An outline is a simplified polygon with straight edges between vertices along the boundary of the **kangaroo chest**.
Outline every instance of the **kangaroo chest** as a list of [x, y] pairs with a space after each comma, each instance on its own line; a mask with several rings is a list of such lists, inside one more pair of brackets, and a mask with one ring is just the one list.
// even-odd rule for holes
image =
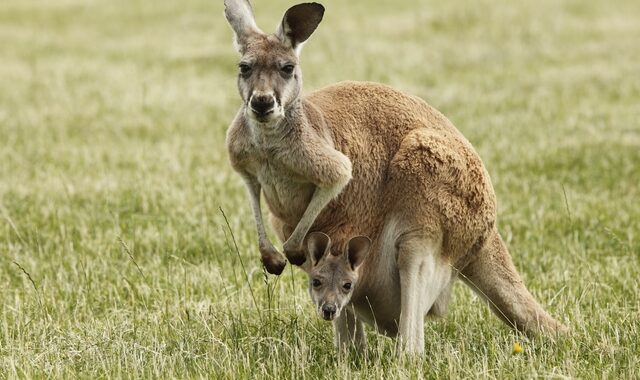
[[265, 200], [271, 212], [278, 218], [294, 225], [299, 221], [307, 207], [313, 195], [315, 188], [313, 184], [297, 175], [276, 159], [269, 158], [262, 156], [253, 161], [249, 168], [251, 173], [257, 178], [261, 185]]

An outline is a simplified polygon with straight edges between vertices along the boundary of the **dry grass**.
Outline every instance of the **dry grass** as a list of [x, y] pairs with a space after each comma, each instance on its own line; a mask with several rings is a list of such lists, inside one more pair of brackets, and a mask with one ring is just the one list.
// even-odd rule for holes
[[[219, 1], [29, 1], [11, 0], [0, 3], [0, 378], [28, 377], [385, 378], [528, 378], [533, 377], [632, 378], [640, 371], [640, 262], [640, 121], [640, 22], [640, 4], [636, 1], [446, 2], [328, 1], [326, 18], [302, 54], [307, 90], [344, 79], [378, 80], [421, 96], [446, 114], [477, 148], [491, 174], [500, 203], [500, 228], [530, 289], [552, 313], [574, 329], [570, 339], [523, 341], [524, 354], [511, 356], [512, 344], [522, 338], [502, 326], [464, 286], [457, 286], [450, 316], [426, 326], [426, 357], [422, 361], [396, 362], [391, 341], [371, 333], [368, 357], [335, 358], [330, 327], [312, 313], [302, 272], [288, 268], [281, 278], [265, 276], [259, 264], [252, 220], [242, 185], [228, 165], [224, 145], [225, 130], [239, 104], [235, 88], [236, 57]], [[275, 26], [289, 2], [254, 0], [259, 25]], [[230, 230], [218, 208], [227, 212]]]

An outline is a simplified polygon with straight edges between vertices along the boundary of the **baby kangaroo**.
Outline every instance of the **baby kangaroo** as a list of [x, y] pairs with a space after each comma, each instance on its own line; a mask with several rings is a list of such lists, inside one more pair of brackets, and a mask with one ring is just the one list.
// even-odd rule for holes
[[341, 82], [302, 96], [302, 74], [299, 63], [300, 50], [322, 20], [325, 7], [316, 3], [299, 4], [287, 9], [275, 34], [266, 34], [257, 27], [248, 0], [225, 0], [225, 15], [235, 33], [236, 45], [241, 56], [237, 80], [242, 105], [227, 133], [227, 146], [232, 167], [242, 176], [248, 188], [257, 229], [258, 245], [264, 265], [270, 273], [280, 274], [287, 262], [268, 239], [262, 217], [261, 194], [271, 211], [272, 222], [290, 262], [308, 271], [310, 262], [305, 263], [304, 238], [310, 230], [323, 232], [342, 242], [355, 235], [370, 236], [373, 255], [360, 265], [360, 290], [354, 293], [353, 303], [365, 320], [373, 322], [372, 309], [381, 322], [376, 325], [390, 335], [398, 333], [403, 347], [410, 352], [423, 352], [423, 315], [430, 310], [436, 312], [447, 298], [457, 271], [499, 310], [497, 314], [512, 326], [525, 331], [564, 331], [564, 327], [545, 312], [526, 289], [496, 228], [496, 200], [489, 176], [473, 147], [447, 118], [422, 100], [380, 84], [365, 82]]
[[[371, 241], [368, 237], [362, 236], [351, 238], [343, 252], [337, 249], [332, 250], [330, 238], [326, 234], [319, 232], [312, 232], [307, 237], [306, 242], [311, 264], [309, 275], [309, 291], [313, 302], [319, 315], [325, 320], [333, 321], [335, 344], [338, 349], [343, 349], [353, 344], [361, 350], [366, 344], [366, 338], [363, 328], [362, 319], [350, 302], [357, 288], [361, 298], [366, 293], [366, 289], [358, 289], [357, 285], [359, 278], [359, 268], [369, 253]], [[397, 323], [397, 321], [384, 321], [385, 324]], [[395, 314], [399, 315], [399, 310]]]

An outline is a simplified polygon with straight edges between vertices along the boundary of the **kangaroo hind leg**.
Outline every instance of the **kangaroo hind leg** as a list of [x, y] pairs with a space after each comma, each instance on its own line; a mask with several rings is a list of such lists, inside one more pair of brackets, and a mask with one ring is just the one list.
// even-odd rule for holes
[[452, 276], [452, 277], [442, 290], [428, 312], [428, 316], [436, 318], [444, 317], [447, 314], [450, 301], [451, 301], [452, 291], [455, 279], [456, 278]]
[[358, 319], [355, 313], [351, 308], [347, 307], [333, 322], [334, 332], [334, 343], [339, 352], [346, 352], [351, 346], [355, 346], [356, 350], [363, 352], [366, 347], [366, 335], [364, 329], [364, 325], [362, 321]]
[[438, 239], [420, 238], [413, 237], [398, 243], [398, 250], [397, 263], [400, 277], [401, 297], [401, 310], [399, 324], [398, 353], [422, 354], [424, 350], [424, 317], [451, 281], [452, 273], [450, 266], [440, 257], [441, 243]]

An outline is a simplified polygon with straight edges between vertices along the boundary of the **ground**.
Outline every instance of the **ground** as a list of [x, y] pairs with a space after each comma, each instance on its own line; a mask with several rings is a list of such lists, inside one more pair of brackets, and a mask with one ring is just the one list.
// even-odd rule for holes
[[[370, 331], [367, 357], [336, 358], [330, 325], [314, 315], [302, 271], [288, 267], [282, 277], [266, 276], [261, 268], [252, 217], [241, 181], [230, 168], [224, 146], [225, 131], [240, 104], [235, 85], [237, 57], [220, 0], [156, 1], [4, 0], [0, 8], [0, 378], [27, 377], [376, 378], [527, 378], [531, 377], [630, 378], [640, 372], [640, 74], [640, 1], [556, 0], [502, 2], [486, 1], [324, 1], [327, 9], [323, 23], [301, 53], [306, 91], [348, 78], [383, 82], [421, 97], [447, 115], [477, 149], [491, 175], [499, 203], [499, 228], [530, 290], [551, 313], [573, 330], [566, 339], [525, 339], [508, 329], [463, 284], [457, 284], [449, 317], [426, 324], [426, 358], [401, 362], [395, 360], [393, 342]], [[254, 1], [259, 25], [272, 32], [290, 1]], [[512, 356], [514, 343], [519, 342], [524, 352]]]

